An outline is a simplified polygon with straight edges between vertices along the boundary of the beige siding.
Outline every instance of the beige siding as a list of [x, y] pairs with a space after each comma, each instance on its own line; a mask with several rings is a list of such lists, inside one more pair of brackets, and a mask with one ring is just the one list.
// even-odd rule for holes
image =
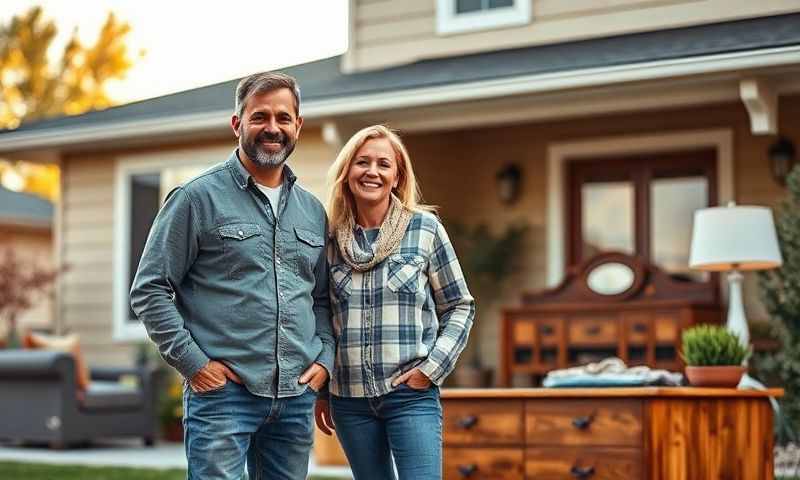
[[[120, 349], [117, 356], [111, 341], [112, 316], [111, 312], [112, 274], [114, 159], [112, 153], [68, 156], [62, 164], [62, 194], [63, 210], [61, 228], [61, 259], [70, 269], [62, 278], [60, 294], [60, 318], [64, 330], [79, 333], [82, 347], [91, 364], [107, 363], [128, 364], [128, 351], [124, 348]], [[98, 330], [104, 334], [104, 338], [98, 340]]]
[[289, 161], [291, 167], [297, 176], [300, 184], [323, 202], [325, 203], [327, 170], [332, 163], [338, 151], [324, 142], [319, 129], [302, 132], [295, 151]]
[[416, 60], [568, 41], [637, 32], [655, 30], [784, 13], [800, 10], [800, 0], [774, 0], [767, 2], [742, 0], [532, 0], [532, 22], [525, 26], [478, 31], [443, 36], [436, 33], [436, 0], [372, 1], [356, 0], [350, 43], [344, 64], [352, 70], [368, 70], [412, 62]]
[[[756, 204], [776, 206], [786, 192], [771, 179], [767, 154], [768, 147], [776, 138], [772, 136], [752, 136], [747, 114], [740, 102], [702, 108], [595, 117], [575, 120], [427, 134], [409, 134], [405, 136], [426, 201], [440, 206], [442, 218], [473, 225], [485, 223], [497, 233], [511, 223], [522, 221], [531, 227], [528, 245], [519, 259], [522, 269], [519, 275], [506, 284], [498, 299], [486, 307], [486, 302], [479, 302], [479, 311], [470, 348], [479, 348], [481, 360], [487, 365], [496, 366], [500, 307], [517, 304], [523, 291], [544, 288], [546, 280], [547, 147], [549, 143], [612, 136], [663, 133], [672, 131], [729, 128], [734, 131], [735, 195], [739, 204]], [[521, 196], [513, 206], [502, 205], [496, 196], [494, 174], [512, 161], [523, 168]], [[780, 99], [780, 123], [782, 132], [800, 144], [800, 125], [790, 120], [800, 115], [800, 96]], [[752, 274], [747, 274], [745, 292], [748, 315], [751, 320], [764, 319], [765, 314], [758, 301], [758, 290]]]
[[[113, 291], [115, 170], [118, 158], [146, 157], [150, 153], [199, 147], [193, 145], [157, 150], [140, 149], [113, 152], [69, 154], [63, 161], [63, 212], [61, 256], [71, 270], [61, 279], [61, 294], [60, 311], [65, 330], [79, 332], [82, 345], [91, 364], [130, 364], [133, 360], [134, 346], [131, 342], [123, 343], [113, 341]], [[319, 129], [310, 128], [304, 131], [290, 162], [305, 188], [320, 197], [324, 192], [325, 172], [335, 153], [323, 143]], [[200, 146], [204, 149], [213, 150], [225, 149], [230, 142], [218, 142]]]

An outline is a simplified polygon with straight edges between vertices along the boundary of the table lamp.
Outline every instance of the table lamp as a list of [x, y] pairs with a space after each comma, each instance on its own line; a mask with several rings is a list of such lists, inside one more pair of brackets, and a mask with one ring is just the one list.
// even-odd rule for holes
[[764, 270], [781, 267], [782, 261], [771, 210], [765, 207], [751, 206], [737, 206], [732, 202], [726, 207], [716, 207], [701, 209], [695, 212], [689, 267], [699, 270], [715, 272], [728, 272], [727, 278], [729, 283], [729, 307], [727, 321], [727, 329], [738, 335], [740, 341], [746, 348], [749, 344], [749, 330], [744, 311], [742, 292], [742, 271]]

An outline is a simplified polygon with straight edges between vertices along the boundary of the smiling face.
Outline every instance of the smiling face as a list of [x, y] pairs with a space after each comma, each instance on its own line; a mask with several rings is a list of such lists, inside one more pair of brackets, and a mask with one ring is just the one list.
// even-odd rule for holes
[[386, 138], [374, 138], [366, 141], [357, 151], [350, 163], [347, 178], [347, 184], [359, 210], [381, 206], [388, 208], [390, 194], [393, 188], [397, 187], [399, 180], [398, 159], [390, 141]]
[[284, 163], [294, 149], [302, 124], [302, 118], [296, 114], [295, 98], [289, 89], [282, 88], [276, 90], [254, 95], [248, 100], [241, 118], [234, 115], [232, 122], [232, 126], [239, 139], [240, 149], [250, 161], [258, 167], [275, 167]]

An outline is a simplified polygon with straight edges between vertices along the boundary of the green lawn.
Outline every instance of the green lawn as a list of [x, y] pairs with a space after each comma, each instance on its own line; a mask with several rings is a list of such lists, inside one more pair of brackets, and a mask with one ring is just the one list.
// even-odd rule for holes
[[[159, 470], [128, 468], [89, 467], [57, 465], [32, 464], [9, 462], [0, 462], [0, 479], [49, 480], [182, 480], [186, 478], [186, 471], [181, 469]], [[332, 477], [313, 477], [308, 480], [325, 480]]]
[[6, 462], [0, 462], [0, 478], [5, 479], [50, 480], [182, 480], [186, 478], [186, 471], [181, 469], [157, 470], [127, 468], [112, 468], [33, 464]]

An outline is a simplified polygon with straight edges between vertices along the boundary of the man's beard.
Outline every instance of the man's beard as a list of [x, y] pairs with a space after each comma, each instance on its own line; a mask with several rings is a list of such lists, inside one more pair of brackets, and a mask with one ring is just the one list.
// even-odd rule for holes
[[[297, 142], [280, 132], [275, 133], [261, 132], [252, 139], [247, 136], [243, 128], [240, 125], [240, 147], [256, 166], [264, 168], [273, 168], [282, 165], [293, 151]], [[284, 148], [276, 152], [266, 152], [261, 145], [262, 142], [280, 143]]]

